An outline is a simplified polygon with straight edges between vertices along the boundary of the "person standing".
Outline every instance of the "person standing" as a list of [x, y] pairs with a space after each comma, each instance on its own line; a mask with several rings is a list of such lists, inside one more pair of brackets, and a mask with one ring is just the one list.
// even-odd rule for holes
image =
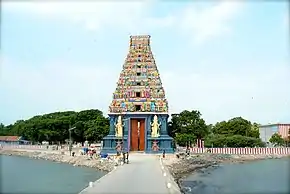
[[187, 146], [186, 151], [186, 155], [189, 156], [190, 155], [190, 151], [189, 146]]
[[126, 154], [127, 153], [123, 152], [123, 164], [127, 163], [126, 162]]
[[129, 162], [129, 152], [127, 152], [126, 157], [126, 161], [128, 165]]

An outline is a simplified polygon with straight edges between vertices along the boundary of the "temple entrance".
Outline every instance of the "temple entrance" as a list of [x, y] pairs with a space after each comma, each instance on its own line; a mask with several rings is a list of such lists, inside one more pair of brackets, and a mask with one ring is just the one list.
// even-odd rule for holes
[[144, 151], [145, 149], [145, 119], [131, 119], [131, 126], [130, 147], [130, 151]]

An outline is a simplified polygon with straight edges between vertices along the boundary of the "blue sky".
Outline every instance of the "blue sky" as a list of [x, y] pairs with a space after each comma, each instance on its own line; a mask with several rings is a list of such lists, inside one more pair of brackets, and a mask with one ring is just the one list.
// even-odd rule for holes
[[35, 115], [58, 111], [73, 110], [77, 111], [92, 108], [97, 108], [107, 113], [114, 89], [128, 50], [130, 35], [151, 34], [152, 48], [170, 106], [170, 113], [177, 113], [185, 109], [199, 109], [208, 124], [238, 116], [264, 124], [280, 122], [290, 123], [290, 98], [289, 75], [290, 71], [289, 56], [289, 17], [286, 2], [236, 1], [216, 1], [198, 2], [184, 1], [184, 3], [151, 0], [149, 1], [129, 1], [116, 3], [112, 1], [86, 2], [57, 3], [56, 1], [4, 2], [2, 6], [1, 46], [0, 123], [9, 124], [21, 119], [27, 119]]

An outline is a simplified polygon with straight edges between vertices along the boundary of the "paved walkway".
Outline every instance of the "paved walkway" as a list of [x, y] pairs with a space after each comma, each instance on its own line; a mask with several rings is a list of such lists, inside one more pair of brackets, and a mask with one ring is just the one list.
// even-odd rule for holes
[[94, 183], [93, 187], [89, 187], [82, 191], [81, 194], [85, 194], [100, 193], [98, 194], [112, 193], [141, 194], [150, 193], [159, 194], [163, 194], [170, 193], [166, 186], [166, 180], [163, 175], [159, 161], [158, 156], [135, 154], [129, 156], [130, 163], [122, 166], [115, 170], [111, 173], [103, 177], [98, 181]]

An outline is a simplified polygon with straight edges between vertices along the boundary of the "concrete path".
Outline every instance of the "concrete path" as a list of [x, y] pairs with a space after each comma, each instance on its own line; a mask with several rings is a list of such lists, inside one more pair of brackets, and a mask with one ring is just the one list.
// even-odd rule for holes
[[119, 167], [115, 170], [107, 175], [98, 180], [94, 183], [93, 187], [89, 187], [82, 191], [81, 194], [92, 194], [99, 193], [99, 194], [114, 193], [139, 194], [144, 193], [165, 194], [169, 193], [166, 184], [166, 179], [163, 175], [158, 157], [153, 155], [133, 154], [129, 156], [130, 163]]

